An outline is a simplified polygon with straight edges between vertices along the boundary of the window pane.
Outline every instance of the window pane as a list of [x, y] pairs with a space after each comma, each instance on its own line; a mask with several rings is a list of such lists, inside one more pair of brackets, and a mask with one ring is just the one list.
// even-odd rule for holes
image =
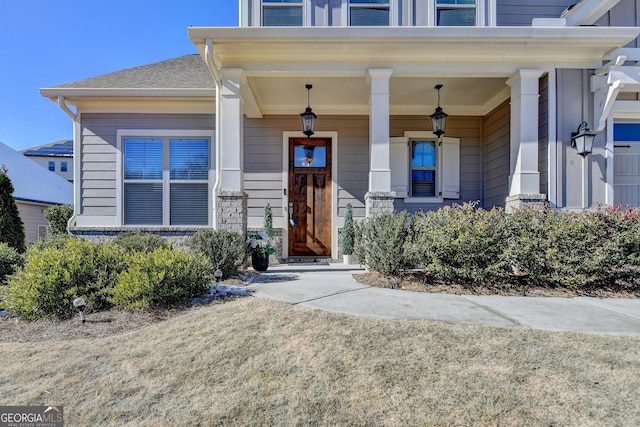
[[162, 179], [163, 163], [163, 141], [160, 139], [124, 139], [124, 179]]
[[49, 171], [55, 171], [55, 162], [53, 161], [49, 161], [48, 163], [48, 167]]
[[170, 184], [171, 209], [171, 216], [170, 221], [171, 225], [208, 225], [208, 184], [197, 184], [182, 183], [178, 184]]
[[412, 152], [411, 167], [436, 167], [436, 147], [434, 141], [425, 141], [423, 142], [414, 142], [412, 145]]
[[62, 161], [64, 162], [61, 162], [61, 172], [67, 172], [68, 170], [68, 163], [66, 161]]
[[297, 6], [287, 7], [269, 7], [265, 6], [263, 9], [263, 26], [302, 26], [303, 20], [303, 13], [302, 7]]
[[124, 222], [128, 225], [162, 225], [162, 183], [129, 183], [124, 185], [124, 197], [125, 209]]
[[351, 26], [389, 26], [389, 10], [385, 8], [352, 7], [350, 11], [350, 22]]
[[435, 171], [412, 170], [412, 196], [417, 197], [435, 197]]
[[474, 5], [476, 4], [476, 0], [437, 0], [437, 4], [440, 5]]
[[326, 167], [326, 147], [320, 146], [310, 146], [298, 145], [294, 147], [294, 167]]
[[350, 3], [353, 4], [384, 4], [388, 5], [389, 4], [389, 0], [350, 0]]
[[191, 180], [207, 180], [209, 167], [209, 152], [208, 148], [209, 142], [207, 139], [170, 139], [170, 179]]
[[278, 3], [282, 4], [289, 3], [293, 3], [302, 4], [302, 0], [263, 0], [263, 3]]
[[437, 17], [439, 26], [475, 26], [476, 10], [471, 8], [467, 9], [444, 9], [442, 8], [437, 11], [438, 16]]

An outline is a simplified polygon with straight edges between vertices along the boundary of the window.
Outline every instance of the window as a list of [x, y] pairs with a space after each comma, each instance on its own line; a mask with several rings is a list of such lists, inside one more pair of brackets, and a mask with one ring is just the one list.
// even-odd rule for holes
[[61, 162], [60, 171], [63, 172], [67, 172], [68, 170], [68, 162], [64, 161]]
[[436, 197], [436, 168], [437, 164], [436, 141], [411, 141], [411, 157], [410, 161], [411, 167], [411, 197]]
[[262, 0], [262, 26], [303, 26], [303, 0]]
[[438, 26], [475, 26], [477, 13], [476, 0], [436, 0], [436, 22]]
[[124, 224], [131, 225], [207, 225], [209, 221], [208, 175], [209, 171], [209, 139], [147, 138], [132, 138], [123, 138], [123, 171], [124, 185], [123, 192], [124, 214]]
[[351, 26], [389, 26], [390, 22], [390, 0], [349, 0], [349, 20]]
[[440, 144], [431, 131], [406, 131], [404, 137], [390, 137], [390, 146], [391, 191], [395, 193], [395, 198], [404, 198], [406, 203], [439, 203], [446, 199], [460, 199], [460, 142], [459, 138], [443, 137]]
[[49, 171], [54, 171], [55, 173], [55, 161], [49, 161], [48, 163], [48, 167]]

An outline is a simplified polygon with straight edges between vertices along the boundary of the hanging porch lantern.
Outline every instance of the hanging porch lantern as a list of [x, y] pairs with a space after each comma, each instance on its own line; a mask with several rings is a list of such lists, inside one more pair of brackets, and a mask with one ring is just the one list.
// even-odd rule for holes
[[315, 146], [309, 145], [308, 146], [304, 146], [304, 150], [305, 158], [306, 165], [310, 166], [313, 162], [314, 160], [314, 156]]
[[439, 84], [434, 87], [438, 93], [438, 102], [437, 107], [434, 113], [429, 117], [431, 117], [433, 133], [439, 138], [445, 133], [446, 120], [448, 116], [442, 109], [440, 106], [440, 89], [444, 86], [441, 84]]
[[308, 92], [308, 105], [304, 112], [300, 114], [302, 119], [303, 129], [303, 133], [308, 137], [314, 134], [315, 122], [317, 117], [310, 107], [310, 101], [309, 103], [310, 95], [310, 90], [313, 86], [310, 84], [306, 84], [306, 88]]
[[579, 126], [576, 133], [572, 133], [571, 140], [571, 146], [576, 149], [578, 155], [582, 156], [583, 158], [592, 153], [594, 139], [596, 134], [592, 132], [588, 127], [587, 123], [583, 121]]

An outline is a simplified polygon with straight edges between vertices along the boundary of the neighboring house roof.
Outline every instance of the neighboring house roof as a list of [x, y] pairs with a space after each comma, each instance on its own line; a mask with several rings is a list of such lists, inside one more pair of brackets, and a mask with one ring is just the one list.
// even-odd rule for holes
[[44, 156], [67, 157], [73, 157], [73, 140], [65, 139], [19, 151], [24, 155], [27, 156]]
[[107, 89], [207, 89], [214, 87], [215, 83], [206, 65], [199, 54], [190, 54], [175, 58], [146, 65], [135, 67], [61, 85], [53, 86], [53, 88], [96, 89], [102, 88]]
[[13, 196], [17, 200], [36, 202], [51, 204], [73, 204], [73, 184], [4, 144], [0, 142], [0, 166], [5, 165], [7, 169], [7, 174], [11, 180], [14, 188]]

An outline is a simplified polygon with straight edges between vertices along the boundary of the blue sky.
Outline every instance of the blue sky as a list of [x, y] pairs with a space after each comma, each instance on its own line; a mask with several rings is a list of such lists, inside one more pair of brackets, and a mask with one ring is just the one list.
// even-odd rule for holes
[[71, 119], [54, 103], [39, 95], [39, 88], [52, 86], [196, 52], [195, 46], [187, 38], [187, 26], [238, 26], [238, 0], [55, 0], [0, 0], [0, 113], [0, 142], [18, 150], [72, 137], [73, 128]]

